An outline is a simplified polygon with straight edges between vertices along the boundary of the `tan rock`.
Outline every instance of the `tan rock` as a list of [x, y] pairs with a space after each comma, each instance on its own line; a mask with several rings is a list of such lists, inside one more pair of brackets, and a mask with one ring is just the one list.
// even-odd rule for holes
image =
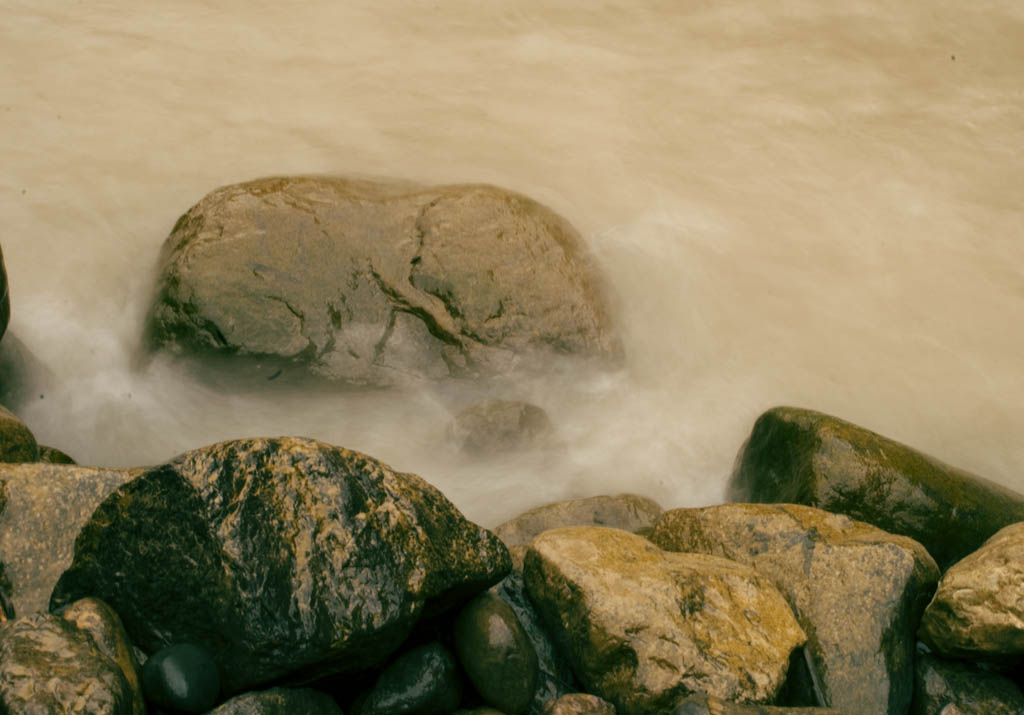
[[594, 695], [583, 693], [570, 693], [548, 703], [542, 711], [541, 715], [616, 715], [615, 707], [607, 701]]
[[731, 504], [697, 509], [676, 509], [664, 513], [649, 538], [665, 550], [706, 553], [744, 563], [773, 580], [796, 608], [798, 619], [809, 637], [806, 649], [819, 701], [847, 712], [868, 715], [906, 712], [912, 697], [915, 636], [917, 625], [939, 575], [935, 562], [921, 544], [847, 517], [800, 505]]
[[949, 656], [1007, 656], [1024, 654], [1024, 521], [1005, 527], [984, 543], [980, 549], [954, 565], [942, 576], [932, 602], [928, 605], [921, 622], [920, 637], [937, 652]]
[[791, 652], [807, 640], [786, 601], [770, 581], [746, 566], [713, 556], [664, 552], [642, 537], [620, 530], [598, 527], [570, 527], [546, 531], [533, 541], [525, 559], [524, 576], [528, 593], [557, 642], [566, 653], [584, 689], [613, 703], [622, 715], [665, 713], [681, 698], [695, 692], [705, 692], [731, 700], [762, 702], [772, 700], [785, 680]]
[[603, 495], [557, 502], [534, 508], [497, 526], [493, 531], [508, 546], [528, 545], [536, 536], [548, 529], [570, 526], [603, 526], [635, 532], [651, 528], [662, 513], [662, 508], [650, 498], [634, 494]]

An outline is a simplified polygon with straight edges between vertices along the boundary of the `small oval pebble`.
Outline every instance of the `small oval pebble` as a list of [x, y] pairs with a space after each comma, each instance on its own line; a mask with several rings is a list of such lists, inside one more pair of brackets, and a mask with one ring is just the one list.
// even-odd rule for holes
[[143, 689], [146, 699], [164, 708], [185, 713], [201, 713], [210, 710], [218, 699], [220, 688], [220, 678], [216, 663], [205, 649], [197, 645], [182, 643], [165, 647], [148, 659], [143, 667]]

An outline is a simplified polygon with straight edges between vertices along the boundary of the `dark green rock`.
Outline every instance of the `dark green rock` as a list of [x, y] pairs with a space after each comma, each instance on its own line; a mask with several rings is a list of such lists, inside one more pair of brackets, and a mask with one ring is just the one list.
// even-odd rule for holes
[[913, 704], [910, 711], [911, 715], [939, 715], [946, 712], [973, 713], [988, 715], [1019, 715], [1024, 712], [1024, 695], [1013, 681], [997, 673], [987, 672], [976, 666], [966, 662], [944, 660], [930, 654], [920, 653], [915, 667], [916, 675]]
[[942, 570], [972, 552], [1003, 526], [1024, 520], [1024, 497], [985, 479], [950, 466], [906, 446], [843, 420], [806, 409], [779, 407], [760, 415], [739, 455], [726, 493], [729, 501], [803, 504], [850, 516], [896, 534], [906, 535], [925, 545]]
[[428, 187], [323, 177], [266, 178], [218, 189], [205, 197], [178, 221], [163, 248], [159, 290], [149, 320], [150, 342], [181, 352], [187, 350], [259, 358], [244, 362], [233, 360], [234, 370], [259, 378], [305, 372], [349, 384], [388, 385], [415, 379], [506, 373], [512, 364], [536, 349], [618, 360], [622, 347], [612, 334], [598, 279], [578, 234], [565, 220], [527, 197], [485, 185]]
[[220, 679], [217, 665], [204, 648], [189, 643], [180, 643], [168, 646], [153, 654], [145, 663], [142, 670], [142, 682], [146, 699], [161, 707], [185, 713], [202, 713], [208, 711], [217, 701], [220, 691]]
[[37, 613], [0, 625], [0, 712], [11, 715], [53, 713], [80, 713], [84, 715], [133, 715], [133, 692], [118, 665], [102, 653], [90, 635], [59, 616], [45, 613]]
[[148, 653], [174, 642], [196, 643], [208, 649], [221, 670], [226, 695], [233, 695], [289, 675], [294, 682], [371, 667], [396, 650], [419, 619], [459, 604], [503, 577], [511, 567], [507, 549], [494, 535], [466, 520], [439, 491], [415, 475], [399, 473], [365, 455], [303, 438], [236, 440], [193, 451], [128, 482], [98, 507], [76, 540], [74, 560], [53, 591], [51, 609], [87, 594], [99, 595], [118, 611], [134, 643]]
[[31, 430], [15, 415], [0, 404], [0, 462], [11, 463], [37, 462], [39, 452], [37, 444]]
[[9, 321], [10, 315], [10, 307], [9, 292], [6, 271], [2, 251], [2, 247], [0, 247], [0, 339], [2, 339]]
[[39, 454], [38, 461], [45, 463], [54, 464], [74, 465], [78, 463], [71, 457], [59, 449], [43, 445], [39, 445]]
[[454, 632], [456, 653], [470, 681], [488, 704], [511, 715], [522, 715], [527, 712], [533, 700], [538, 678], [538, 659], [533, 645], [511, 607], [495, 593], [487, 592], [477, 597], [462, 609], [456, 619]]
[[403, 653], [383, 670], [368, 693], [358, 701], [354, 711], [355, 715], [446, 715], [458, 707], [462, 693], [462, 685], [455, 659], [449, 650], [439, 643], [431, 643], [413, 648]]
[[210, 711], [208, 715], [342, 715], [342, 710], [332, 698], [326, 694], [309, 688], [284, 688], [280, 687], [263, 691], [251, 692], [234, 697]]

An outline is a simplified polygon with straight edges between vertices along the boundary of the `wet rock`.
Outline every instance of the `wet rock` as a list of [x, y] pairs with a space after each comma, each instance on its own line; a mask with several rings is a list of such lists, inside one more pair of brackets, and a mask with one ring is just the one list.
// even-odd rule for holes
[[470, 406], [458, 413], [449, 428], [450, 439], [465, 453], [479, 457], [513, 451], [548, 447], [554, 445], [554, 429], [546, 412], [541, 408], [526, 402], [491, 399]]
[[84, 715], [133, 715], [133, 692], [119, 666], [100, 651], [90, 635], [59, 616], [38, 612], [0, 625], [0, 712], [15, 714], [56, 713], [80, 713]]
[[819, 692], [816, 701], [847, 712], [868, 715], [905, 713], [912, 697], [914, 653], [917, 627], [940, 574], [935, 563], [922, 545], [906, 537], [893, 535], [865, 523], [810, 507], [795, 505], [728, 504], [714, 507], [670, 510], [662, 515], [649, 538], [665, 550], [706, 553], [744, 563], [775, 582], [796, 609], [797, 618], [809, 637], [805, 648]]
[[9, 463], [37, 462], [39, 451], [35, 438], [28, 428], [16, 415], [0, 405], [0, 462]]
[[969, 663], [944, 660], [933, 655], [920, 653], [915, 666], [916, 679], [911, 715], [938, 715], [953, 712], [992, 715], [1019, 715], [1024, 712], [1024, 695], [1013, 681], [999, 674], [985, 671]]
[[496, 527], [493, 532], [509, 546], [528, 545], [537, 535], [549, 529], [570, 526], [604, 526], [634, 532], [641, 532], [651, 529], [662, 512], [662, 508], [654, 501], [644, 496], [632, 494], [604, 495], [558, 502], [534, 508]]
[[594, 695], [583, 693], [570, 693], [548, 703], [540, 715], [616, 715], [616, 709], [611, 703]]
[[9, 321], [10, 315], [10, 305], [9, 292], [6, 271], [2, 251], [2, 246], [0, 246], [0, 339], [2, 339]]
[[75, 540], [81, 528], [104, 499], [120, 486], [137, 474], [141, 470], [117, 470], [34, 463], [12, 465], [0, 464], [0, 562], [10, 585], [10, 604], [19, 616], [47, 610], [50, 594], [62, 572], [71, 564]]
[[761, 705], [734, 703], [704, 694], [690, 696], [683, 700], [671, 711], [669, 715], [846, 715], [844, 711], [836, 710], [829, 708], [807, 707], [781, 707]]
[[0, 404], [12, 406], [17, 410], [29, 400], [41, 399], [55, 379], [54, 373], [12, 332], [7, 334], [0, 343]]
[[44, 463], [55, 464], [74, 465], [78, 463], [71, 457], [59, 449], [43, 445], [39, 445], [39, 452], [38, 461]]
[[668, 712], [680, 698], [695, 692], [706, 692], [738, 701], [769, 701], [777, 694], [785, 679], [791, 652], [807, 640], [785, 599], [768, 580], [746, 566], [705, 554], [681, 554], [662, 551], [644, 538], [624, 531], [599, 527], [570, 527], [546, 531], [534, 540], [525, 558], [524, 575], [527, 592], [557, 643], [565, 651], [584, 690], [612, 702], [623, 715]]
[[52, 609], [88, 593], [102, 597], [117, 610], [134, 642], [150, 654], [171, 643], [188, 642], [207, 648], [220, 668], [227, 696], [288, 676], [297, 684], [334, 673], [364, 669], [382, 661], [400, 645], [421, 616], [434, 614], [460, 603], [499, 580], [511, 568], [506, 548], [495, 536], [466, 520], [439, 491], [415, 475], [399, 473], [365, 455], [302, 438], [234, 440], [189, 452], [134, 479], [105, 500], [79, 534], [73, 562], [53, 590]]
[[942, 570], [972, 552], [1003, 526], [1024, 519], [1024, 497], [985, 479], [947, 465], [909, 447], [842, 420], [813, 411], [780, 406], [761, 414], [740, 453], [727, 491], [727, 501], [771, 503], [798, 503], [848, 515], [892, 533], [906, 535], [925, 545]]
[[[570, 666], [565, 657], [558, 651], [545, 629], [540, 618], [526, 594], [520, 566], [489, 591], [502, 599], [514, 612], [517, 620], [533, 647], [537, 657], [537, 680], [530, 709], [530, 713], [539, 713], [545, 704], [565, 694], [575, 692], [578, 688]], [[525, 554], [525, 547], [513, 547], [522, 549]]]
[[194, 713], [205, 713], [217, 702], [220, 691], [220, 678], [217, 665], [209, 653], [202, 647], [187, 643], [177, 643], [161, 649], [148, 658], [142, 670], [142, 680], [146, 699], [159, 706], [175, 712]]
[[522, 715], [528, 711], [533, 700], [538, 678], [538, 659], [533, 645], [511, 607], [501, 598], [492, 592], [485, 592], [464, 606], [456, 618], [454, 632], [456, 654], [470, 681], [486, 702], [509, 715]]
[[357, 703], [354, 709], [354, 715], [446, 715], [457, 707], [461, 699], [462, 687], [457, 665], [454, 657], [449, 650], [439, 643], [431, 643], [416, 647], [402, 654], [384, 669], [367, 695]]
[[980, 549], [949, 568], [940, 580], [938, 588], [921, 621], [920, 636], [935, 652], [952, 657], [1024, 656], [1024, 523], [1017, 523], [1004, 528], [987, 541]]
[[118, 616], [109, 605], [96, 598], [83, 598], [64, 608], [58, 615], [92, 637], [93, 642], [103, 655], [118, 665], [132, 693], [132, 705], [131, 710], [134, 715], [145, 715], [146, 711], [140, 678], [140, 666], [134, 655], [133, 648]]
[[[483, 185], [429, 187], [321, 177], [265, 178], [215, 190], [182, 216], [164, 245], [159, 290], [148, 324], [153, 344], [258, 357], [268, 373], [298, 365], [321, 377], [358, 385], [390, 385], [413, 379], [434, 379], [455, 375], [501, 374], [534, 349], [616, 360], [622, 350], [612, 334], [597, 275], [575, 230], [563, 219], [525, 196]], [[255, 361], [246, 367], [258, 374]]]
[[210, 711], [209, 715], [342, 715], [342, 710], [332, 698], [324, 693], [308, 688], [279, 688], [247, 693], [232, 698]]

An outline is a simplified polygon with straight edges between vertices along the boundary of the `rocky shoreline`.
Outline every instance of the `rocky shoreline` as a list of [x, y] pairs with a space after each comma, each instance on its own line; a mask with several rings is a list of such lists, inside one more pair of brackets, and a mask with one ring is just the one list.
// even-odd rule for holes
[[[0, 711], [14, 713], [307, 713], [504, 715], [758, 713], [1023, 713], [1024, 698], [1024, 497], [857, 425], [806, 408], [778, 407], [761, 414], [738, 453], [725, 504], [692, 509], [657, 504], [641, 494], [602, 495], [541, 506], [490, 530], [470, 521], [434, 485], [358, 452], [300, 437], [248, 438], [199, 447], [162, 464], [122, 470], [80, 466], [58, 450], [40, 445], [14, 413], [0, 407]], [[543, 350], [614, 362], [622, 357], [595, 274], [572, 227], [537, 203], [492, 187], [416, 187], [304, 178], [264, 180], [216, 191], [182, 218], [169, 239], [150, 327], [155, 346], [198, 356], [216, 351], [262, 380], [269, 369], [384, 388], [408, 379], [466, 379], [509, 369]], [[470, 456], [558, 446], [555, 427], [539, 407], [494, 398], [459, 413], [449, 435]], [[5, 276], [0, 316], [9, 311]]]

